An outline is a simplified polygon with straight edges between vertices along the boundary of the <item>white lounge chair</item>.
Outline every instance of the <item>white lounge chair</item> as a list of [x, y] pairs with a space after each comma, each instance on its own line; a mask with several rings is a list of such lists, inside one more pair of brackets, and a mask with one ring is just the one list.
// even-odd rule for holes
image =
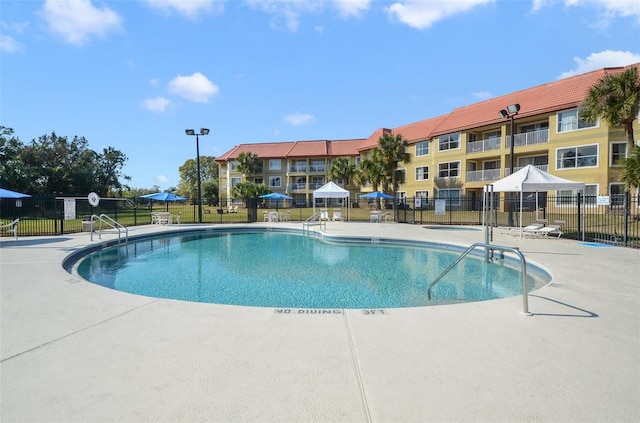
[[335, 208], [334, 207], [332, 220], [335, 221], [342, 221], [341, 210], [340, 208]]
[[546, 226], [539, 229], [533, 232], [535, 235], [542, 236], [557, 235], [558, 238], [562, 236], [563, 232], [559, 229], [563, 226], [560, 224], [552, 224], [547, 226]]
[[328, 221], [330, 220], [329, 216], [328, 211], [326, 208], [322, 208], [320, 214], [319, 220], [322, 221]]
[[16, 241], [18, 240], [18, 235], [17, 237], [18, 229], [18, 224], [20, 219], [15, 219], [15, 220], [7, 224], [0, 225], [0, 231], [5, 232], [12, 232]]

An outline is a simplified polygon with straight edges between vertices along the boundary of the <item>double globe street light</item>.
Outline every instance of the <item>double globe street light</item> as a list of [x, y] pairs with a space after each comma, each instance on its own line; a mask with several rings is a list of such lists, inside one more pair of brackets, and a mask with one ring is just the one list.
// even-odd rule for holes
[[[520, 109], [520, 104], [513, 104], [508, 106], [506, 110], [504, 109], [500, 110], [500, 117], [510, 119], [510, 176], [514, 171], [514, 118], [518, 113]], [[508, 224], [510, 227], [514, 226], [513, 215], [513, 201], [512, 194], [509, 195], [510, 199], [508, 218]]]
[[199, 134], [192, 129], [185, 129], [186, 135], [191, 136], [196, 136], [197, 165], [197, 184], [198, 218], [198, 222], [202, 224], [202, 207], [201, 184], [200, 159], [199, 150], [199, 135], [209, 135], [210, 130], [206, 128], [201, 128]]

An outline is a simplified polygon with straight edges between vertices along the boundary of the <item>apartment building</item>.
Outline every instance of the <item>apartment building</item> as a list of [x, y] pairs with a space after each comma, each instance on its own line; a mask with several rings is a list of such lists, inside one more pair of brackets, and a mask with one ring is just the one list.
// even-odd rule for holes
[[[562, 178], [586, 182], [586, 196], [609, 195], [614, 202], [625, 189], [619, 175], [622, 160], [629, 150], [623, 127], [609, 127], [606, 122], [587, 123], [579, 118], [579, 109], [590, 88], [608, 73], [619, 73], [627, 68], [619, 67], [602, 69], [530, 88], [455, 109], [446, 114], [396, 128], [379, 128], [366, 139], [306, 141], [273, 143], [241, 144], [216, 159], [220, 166], [220, 198], [230, 200], [232, 187], [244, 179], [236, 170], [236, 159], [241, 152], [251, 152], [263, 159], [263, 170], [252, 178], [254, 182], [263, 183], [273, 191], [287, 193], [299, 204], [311, 204], [313, 191], [327, 182], [332, 161], [339, 157], [346, 157], [356, 164], [370, 153], [384, 133], [400, 134], [409, 142], [410, 164], [399, 164], [406, 181], [396, 194], [399, 198], [448, 199], [454, 204], [464, 198], [468, 205], [480, 200], [483, 187], [510, 174], [529, 164]], [[358, 193], [370, 192], [370, 187], [357, 187], [350, 181], [336, 181], [350, 191], [355, 199]], [[634, 123], [635, 140], [639, 139], [640, 127], [637, 119]], [[640, 63], [629, 66], [640, 67]]]

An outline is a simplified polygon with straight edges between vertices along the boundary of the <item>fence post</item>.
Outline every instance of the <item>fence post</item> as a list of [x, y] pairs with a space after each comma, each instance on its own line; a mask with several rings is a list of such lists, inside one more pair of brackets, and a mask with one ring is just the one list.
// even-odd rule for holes
[[580, 239], [580, 231], [582, 234], [582, 241], [584, 241], [584, 237], [585, 233], [584, 229], [582, 225], [582, 193], [578, 192], [577, 195], [577, 221], [578, 237], [576, 238]]
[[630, 192], [625, 190], [624, 201], [624, 219], [623, 244], [625, 246], [627, 246], [628, 240], [629, 225], [630, 205]]

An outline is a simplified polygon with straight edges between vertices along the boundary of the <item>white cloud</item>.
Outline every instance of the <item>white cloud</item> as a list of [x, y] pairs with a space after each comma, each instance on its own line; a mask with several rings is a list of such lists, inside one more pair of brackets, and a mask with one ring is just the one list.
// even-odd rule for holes
[[168, 83], [168, 91], [172, 94], [180, 96], [187, 100], [200, 103], [207, 103], [210, 97], [214, 96], [219, 92], [219, 88], [200, 72], [197, 72], [190, 76], [185, 76], [179, 75]]
[[459, 0], [439, 1], [405, 0], [407, 1], [395, 3], [385, 8], [385, 12], [399, 21], [417, 29], [425, 29], [430, 27], [437, 22], [448, 17], [468, 11], [476, 7], [489, 3], [493, 3], [496, 0]]
[[339, 15], [345, 18], [351, 17], [352, 16], [356, 17], [360, 16], [369, 9], [370, 4], [370, 0], [336, 0], [332, 2], [338, 10]]
[[156, 177], [156, 181], [160, 183], [165, 183], [169, 182], [169, 180], [166, 176], [162, 175], [157, 175]]
[[[618, 17], [635, 17], [640, 23], [640, 2], [637, 0], [565, 0], [564, 3], [566, 7], [580, 6], [597, 9], [601, 12], [598, 17], [599, 21], [596, 26], [605, 27], [610, 24], [611, 19]], [[534, 0], [532, 9], [533, 13], [546, 6], [552, 6], [558, 3], [553, 0]]]
[[165, 98], [160, 96], [153, 99], [146, 99], [144, 102], [144, 107], [148, 110], [159, 113], [163, 113], [171, 104], [171, 101]]
[[18, 53], [24, 51], [24, 46], [13, 38], [9, 36], [2, 35], [0, 38], [0, 51], [8, 53]]
[[146, 0], [146, 3], [152, 8], [163, 11], [164, 13], [169, 14], [174, 10], [184, 17], [190, 20], [198, 20], [203, 14], [214, 13], [222, 13], [224, 6], [224, 0]]
[[40, 9], [39, 14], [45, 21], [52, 32], [62, 37], [67, 42], [74, 45], [82, 45], [92, 36], [102, 37], [106, 36], [110, 32], [122, 30], [122, 19], [117, 13], [106, 7], [99, 8], [94, 6], [90, 0], [46, 0], [44, 6]]
[[293, 114], [285, 115], [284, 120], [293, 125], [301, 125], [309, 122], [313, 120], [315, 116], [308, 114], [299, 113], [295, 113]]
[[301, 24], [301, 16], [307, 14], [317, 14], [332, 8], [336, 11], [340, 17], [345, 18], [356, 17], [360, 16], [369, 9], [371, 0], [299, 0], [295, 1], [275, 0], [245, 0], [245, 4], [271, 15], [271, 19], [270, 26], [275, 29], [283, 27], [292, 32], [296, 32]]
[[561, 79], [599, 69], [607, 67], [615, 67], [624, 66], [640, 62], [640, 54], [634, 53], [627, 51], [618, 51], [607, 50], [600, 52], [591, 54], [584, 59], [577, 57], [572, 58], [576, 63], [576, 68], [562, 73], [558, 79]]

